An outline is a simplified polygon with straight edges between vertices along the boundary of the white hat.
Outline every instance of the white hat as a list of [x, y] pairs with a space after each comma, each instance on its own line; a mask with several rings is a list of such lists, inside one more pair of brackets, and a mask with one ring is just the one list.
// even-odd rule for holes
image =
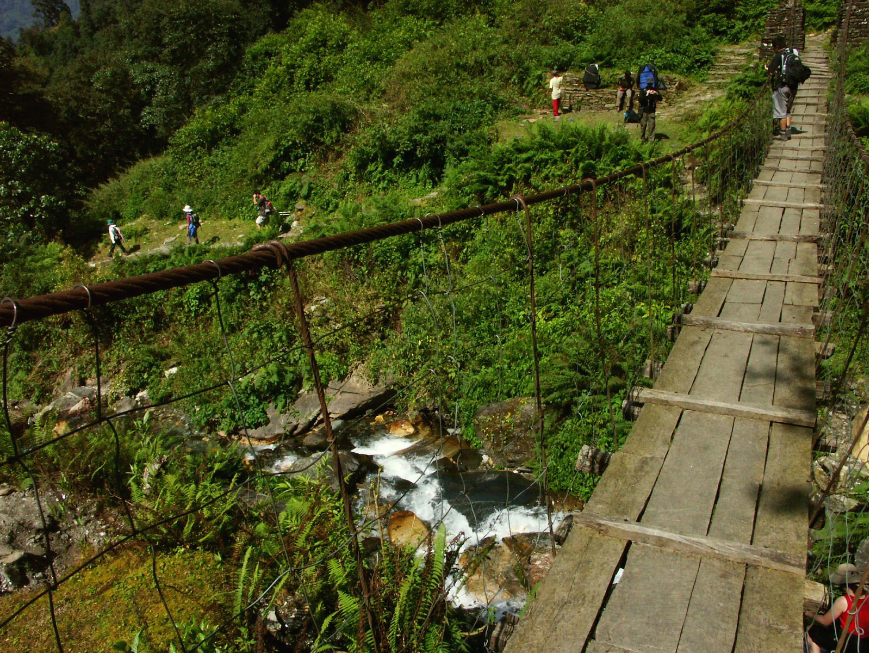
[[191, 206], [189, 205], [185, 205], [185, 206], [183, 209], [184, 212], [192, 212], [193, 210]]

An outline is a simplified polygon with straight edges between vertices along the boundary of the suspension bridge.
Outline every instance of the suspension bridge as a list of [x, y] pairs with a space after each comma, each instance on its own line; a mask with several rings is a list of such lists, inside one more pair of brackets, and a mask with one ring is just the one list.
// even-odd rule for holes
[[793, 107], [794, 123], [802, 134], [771, 148], [707, 285], [689, 314], [683, 316], [681, 332], [652, 390], [640, 392], [637, 401], [645, 405], [623, 448], [615, 455], [525, 617], [510, 640], [506, 651], [587, 651], [595, 653], [670, 651], [798, 651], [801, 646], [812, 435], [816, 417], [814, 313], [819, 304], [818, 253], [829, 63], [818, 39], [813, 39], [802, 56], [813, 70], [812, 80], [800, 89]]
[[[595, 331], [605, 378], [614, 347], [602, 327], [607, 309], [600, 299], [603, 271], [598, 259], [608, 234], [635, 229], [651, 251], [624, 258], [648, 277], [648, 352], [653, 371], [664, 348], [662, 330], [651, 309], [656, 303], [675, 308], [690, 297], [670, 328], [678, 335], [652, 387], [635, 387], [626, 396], [627, 407], [639, 415], [626, 441], [618, 448], [584, 510], [574, 514], [574, 527], [509, 641], [507, 651], [586, 651], [590, 653], [797, 650], [801, 645], [813, 435], [818, 414], [815, 373], [835, 338], [849, 348], [831, 388], [833, 406], [864, 335], [866, 312], [863, 287], [867, 158], [846, 117], [841, 76], [831, 67], [819, 38], [809, 37], [803, 57], [814, 72], [795, 98], [793, 117], [799, 131], [791, 140], [770, 142], [770, 94], [766, 88], [728, 126], [689, 147], [606, 176], [496, 203], [295, 243], [269, 242], [246, 254], [21, 300], [5, 299], [0, 307], [0, 325], [6, 327], [3, 390], [9, 445], [0, 467], [18, 467], [38, 491], [41, 481], [27, 463], [48, 445], [64, 446], [75, 433], [107, 425], [117, 443], [119, 436], [112, 422], [122, 416], [105, 414], [99, 385], [91, 422], [45, 441], [28, 437], [10, 420], [6, 373], [9, 348], [21, 324], [75, 311], [88, 312], [101, 305], [208, 280], [216, 286], [226, 276], [268, 268], [289, 270], [300, 344], [308, 354], [357, 567], [361, 601], [371, 632], [378, 632], [358, 536], [360, 527], [332, 430], [329, 407], [294, 265], [304, 258], [389, 238], [418, 236], [436, 230], [445, 259], [450, 259], [440, 234], [451, 224], [502, 214], [525, 217], [532, 352], [538, 408], [542, 404], [536, 336], [535, 273], [532, 206], [577, 201], [594, 259]], [[146, 542], [152, 530], [189, 512], [130, 521], [124, 535], [72, 570], [51, 570], [45, 588], [11, 614], [0, 613], [0, 633], [45, 599], [57, 650], [73, 629], [58, 619], [54, 598], [67, 582], [102, 557], [134, 541]], [[676, 217], [685, 216], [683, 229], [708, 241], [708, 252], [681, 250]], [[535, 426], [542, 458], [537, 482], [546, 493], [547, 439], [542, 418]], [[457, 287], [450, 276], [445, 293], [455, 325]], [[154, 564], [153, 580], [171, 622], [175, 623]], [[268, 589], [243, 611], [255, 611], [271, 600]], [[165, 400], [167, 404], [215, 391], [216, 386]], [[673, 287], [661, 291], [651, 280], [662, 271]], [[176, 626], [180, 650], [197, 651], [203, 641], [187, 646]], [[117, 496], [123, 496], [123, 482], [115, 459]], [[251, 446], [258, 477], [268, 477]], [[298, 572], [287, 560], [278, 577]], [[249, 372], [234, 370], [228, 388]], [[845, 318], [863, 310], [859, 327]], [[834, 100], [827, 102], [831, 79], [836, 81]], [[95, 356], [99, 373], [99, 338], [95, 331]], [[609, 396], [608, 378], [597, 393]], [[221, 316], [220, 333], [231, 353]], [[838, 471], [823, 492], [831, 492]], [[44, 527], [49, 558], [52, 543]]]

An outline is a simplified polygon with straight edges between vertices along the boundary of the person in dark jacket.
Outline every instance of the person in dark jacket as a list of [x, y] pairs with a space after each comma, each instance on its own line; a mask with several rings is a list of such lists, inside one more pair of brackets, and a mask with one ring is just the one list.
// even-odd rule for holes
[[790, 112], [797, 89], [789, 87], [782, 78], [782, 69], [785, 57], [788, 53], [785, 37], [778, 34], [773, 40], [773, 46], [775, 53], [767, 66], [772, 90], [773, 108], [773, 119], [778, 122], [776, 132], [776, 137], [781, 140], [789, 140], [790, 136], [791, 120]]
[[640, 121], [641, 133], [641, 140], [654, 142], [655, 138], [656, 122], [656, 106], [661, 97], [660, 93], [649, 85], [645, 88], [640, 90], [638, 102], [641, 110], [641, 117]]
[[627, 98], [627, 109], [629, 110], [633, 109], [634, 93], [634, 80], [629, 71], [626, 71], [623, 77], [619, 78], [618, 82], [617, 101], [618, 111], [621, 112], [625, 109], [625, 101]]

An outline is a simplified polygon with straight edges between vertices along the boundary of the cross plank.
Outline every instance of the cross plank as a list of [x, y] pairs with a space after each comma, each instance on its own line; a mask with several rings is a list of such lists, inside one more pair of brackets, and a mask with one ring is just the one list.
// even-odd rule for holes
[[821, 284], [821, 278], [802, 275], [788, 274], [756, 273], [722, 269], [716, 268], [711, 271], [711, 277], [735, 279], [746, 279], [770, 281], [778, 281], [809, 284]]
[[654, 404], [678, 407], [684, 410], [701, 411], [715, 414], [733, 416], [808, 427], [814, 427], [817, 416], [815, 411], [801, 410], [774, 406], [760, 407], [737, 403], [732, 403], [696, 398], [691, 396], [651, 389], [642, 389], [638, 394], [637, 403], [644, 404]]

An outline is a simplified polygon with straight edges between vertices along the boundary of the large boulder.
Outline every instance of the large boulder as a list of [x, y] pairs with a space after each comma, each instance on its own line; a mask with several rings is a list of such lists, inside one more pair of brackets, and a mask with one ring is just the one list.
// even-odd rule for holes
[[523, 533], [506, 537], [502, 539], [503, 544], [512, 552], [523, 571], [521, 579], [526, 589], [530, 590], [536, 584], [541, 581], [553, 563], [551, 539], [548, 533]]
[[[342, 381], [331, 381], [326, 388], [326, 397], [329, 413], [332, 420], [349, 420], [364, 414], [368, 411], [388, 404], [395, 396], [394, 389], [383, 386], [375, 386], [367, 382], [360, 373], [355, 372]], [[300, 393], [289, 414], [284, 417], [284, 429], [288, 431], [291, 427], [296, 435], [302, 435], [323, 422], [318, 395], [314, 389]]]
[[535, 398], [519, 397], [481, 407], [476, 413], [474, 419], [476, 434], [482, 443], [485, 451], [495, 464], [505, 467], [529, 466], [537, 457], [538, 417]]
[[478, 605], [488, 605], [518, 599], [526, 598], [526, 590], [517, 571], [517, 559], [509, 547], [497, 545], [493, 538], [486, 538], [476, 546], [469, 547], [459, 556], [459, 563], [464, 572], [465, 577], [462, 589], [469, 599]]
[[430, 535], [430, 527], [412, 512], [406, 511], [397, 511], [390, 516], [388, 526], [388, 533], [390, 542], [396, 546], [417, 549]]

